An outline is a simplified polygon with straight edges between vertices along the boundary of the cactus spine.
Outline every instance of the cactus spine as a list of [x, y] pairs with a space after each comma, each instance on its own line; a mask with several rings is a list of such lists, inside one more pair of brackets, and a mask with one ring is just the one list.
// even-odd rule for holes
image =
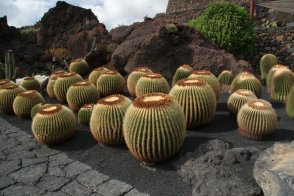
[[0, 111], [1, 111], [7, 114], [13, 114], [13, 102], [16, 97], [17, 97], [18, 93], [24, 92], [25, 90], [25, 89], [16, 84], [11, 84], [6, 86], [1, 89], [0, 90]]
[[136, 95], [135, 88], [137, 83], [140, 78], [146, 74], [152, 73], [152, 72], [149, 68], [145, 67], [138, 67], [132, 72], [131, 72], [127, 79], [127, 87], [129, 92], [131, 96], [136, 97]]
[[78, 115], [78, 124], [83, 125], [89, 126], [89, 124], [91, 116], [93, 110], [94, 104], [86, 104], [79, 110]]
[[218, 80], [221, 86], [226, 85], [231, 85], [232, 81], [233, 81], [234, 77], [232, 73], [232, 71], [227, 70], [223, 70], [225, 71], [222, 71], [218, 77]]
[[121, 95], [112, 95], [99, 100], [98, 102], [94, 107], [90, 120], [90, 129], [94, 138], [100, 143], [107, 145], [119, 145], [124, 143], [123, 132], [123, 120], [127, 109], [133, 101]]
[[294, 119], [294, 84], [293, 84], [289, 93], [286, 100], [286, 111], [289, 117], [293, 119]]
[[186, 119], [186, 127], [190, 129], [198, 127], [211, 121], [214, 117], [216, 109], [216, 99], [215, 94], [211, 86], [207, 84], [204, 80], [187, 78], [182, 80], [178, 81], [176, 85], [171, 89], [170, 94], [173, 98], [182, 108], [184, 112]]
[[177, 153], [183, 142], [186, 134], [185, 125], [185, 117], [181, 107], [177, 102], [173, 100], [171, 96], [161, 93], [153, 93], [149, 94], [146, 94], [136, 99], [126, 112], [123, 124], [123, 131], [126, 144], [133, 156], [142, 161], [149, 163], [159, 162], [170, 158]]
[[184, 79], [191, 75], [193, 71], [193, 68], [188, 65], [184, 64], [180, 66], [176, 71], [173, 77], [172, 82], [172, 86], [174, 86], [179, 80]]
[[125, 86], [125, 80], [122, 75], [115, 71], [111, 70], [106, 72], [99, 77], [97, 81], [97, 88], [99, 92], [101, 97], [105, 97], [114, 94], [122, 94]]
[[71, 62], [71, 64], [69, 66], [69, 71], [71, 72], [75, 72], [80, 75], [83, 76], [87, 74], [89, 70], [89, 68], [88, 64], [84, 59], [80, 58], [78, 59], [77, 59]]
[[97, 85], [97, 81], [99, 77], [103, 74], [108, 71], [108, 69], [103, 67], [99, 67], [99, 68], [94, 69], [89, 75], [88, 79], [92, 84], [96, 86]]
[[11, 80], [15, 80], [17, 73], [17, 68], [15, 66], [15, 56], [12, 50], [7, 50], [9, 51], [5, 52], [5, 78]]
[[32, 121], [32, 132], [35, 137], [40, 143], [48, 145], [60, 143], [72, 137], [75, 131], [76, 123], [76, 119], [74, 113], [68, 108], [59, 104], [54, 104], [41, 108], [35, 116]]
[[24, 78], [20, 85], [27, 90], [35, 90], [39, 92], [41, 90], [41, 86], [38, 80], [37, 80], [32, 76], [33, 77], [28, 77]]
[[269, 71], [274, 65], [278, 64], [278, 60], [276, 56], [272, 54], [267, 54], [263, 55], [263, 56], [260, 61], [260, 69], [262, 81], [263, 80], [267, 78], [267, 75]]
[[272, 107], [270, 103], [264, 100], [258, 99], [252, 99], [247, 102], [247, 103], [243, 105], [238, 113], [237, 117], [237, 121], [239, 128], [239, 134], [250, 139], [254, 139], [259, 140], [268, 137], [274, 133], [277, 125], [277, 115], [275, 111]]

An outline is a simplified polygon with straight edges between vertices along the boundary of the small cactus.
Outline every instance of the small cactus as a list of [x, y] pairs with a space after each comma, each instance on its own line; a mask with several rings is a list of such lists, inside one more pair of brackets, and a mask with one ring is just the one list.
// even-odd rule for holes
[[71, 72], [75, 72], [80, 75], [83, 76], [87, 74], [89, 70], [89, 66], [87, 62], [84, 59], [80, 58], [78, 59], [76, 59], [71, 62], [69, 66], [69, 71]]
[[294, 84], [293, 84], [289, 93], [286, 99], [286, 112], [290, 118], [294, 119]]
[[6, 85], [6, 86], [0, 89], [0, 111], [5, 113], [8, 114], [12, 114], [14, 113], [13, 108], [13, 102], [15, 98], [16, 98], [18, 94], [25, 91], [25, 89], [16, 84], [9, 84], [11, 85]]
[[74, 113], [68, 108], [59, 104], [52, 104], [48, 106], [43, 107], [39, 110], [35, 116], [32, 121], [32, 131], [34, 136], [40, 143], [48, 145], [60, 143], [72, 137], [75, 132], [76, 123], [76, 119]]
[[129, 92], [131, 96], [136, 97], [136, 95], [135, 88], [137, 83], [140, 78], [146, 74], [152, 73], [152, 71], [147, 67], [138, 67], [132, 72], [131, 72], [127, 79], [127, 87]]
[[111, 70], [106, 72], [99, 77], [97, 81], [97, 88], [99, 92], [101, 97], [105, 97], [114, 94], [122, 94], [125, 86], [125, 80], [122, 75], [115, 71]]
[[145, 94], [152, 93], [160, 92], [163, 93], [168, 93], [169, 91], [169, 85], [167, 81], [161, 74], [156, 73], [152, 73], [150, 74], [146, 74], [139, 79], [135, 88], [136, 96], [139, 97]]
[[27, 90], [35, 90], [39, 92], [41, 90], [41, 86], [38, 80], [36, 80], [33, 76], [31, 77], [27, 77], [23, 79], [20, 85], [21, 86]]
[[94, 104], [86, 104], [81, 108], [80, 109], [78, 113], [78, 124], [83, 125], [89, 126], [89, 124], [91, 116], [93, 110]]
[[232, 71], [227, 70], [223, 70], [225, 71], [222, 71], [218, 77], [218, 80], [221, 86], [226, 85], [231, 85], [232, 81], [233, 81], [234, 77], [232, 73]]
[[277, 115], [275, 111], [270, 103], [264, 100], [258, 99], [252, 99], [242, 106], [238, 113], [237, 117], [237, 121], [240, 135], [241, 135], [247, 138], [252, 139], [259, 140], [264, 139], [272, 135], [275, 131], [277, 124]]
[[136, 98], [132, 105], [127, 109], [123, 123], [123, 131], [126, 144], [133, 156], [140, 160], [148, 163], [152, 163], [167, 160], [176, 154], [182, 145], [186, 134], [185, 125], [185, 116], [180, 105], [175, 101], [169, 95], [161, 93], [152, 93], [150, 94], [146, 94], [138, 98]]
[[89, 74], [88, 79], [92, 84], [96, 86], [97, 85], [97, 81], [100, 76], [106, 72], [110, 70], [108, 69], [103, 67], [99, 67], [95, 69]]
[[238, 89], [238, 90], [231, 94], [227, 102], [227, 108], [231, 116], [236, 117], [237, 114], [241, 107], [250, 99], [257, 99], [256, 95], [252, 91], [244, 89]]
[[5, 87], [6, 86], [11, 84], [15, 84], [15, 83], [8, 79], [1, 79], [0, 82], [0, 89]]
[[67, 98], [67, 102], [69, 106], [69, 108], [73, 110], [75, 112], [79, 111], [80, 108], [85, 104], [95, 103], [98, 101], [99, 97], [99, 93], [97, 89], [93, 84], [88, 81], [80, 81], [71, 85], [67, 92], [66, 96]]
[[174, 86], [179, 80], [184, 79], [191, 75], [193, 71], [193, 68], [188, 65], [184, 64], [180, 66], [176, 71], [173, 77], [172, 82], [172, 86]]
[[204, 80], [198, 79], [186, 78], [178, 81], [176, 85], [171, 89], [170, 94], [173, 98], [182, 108], [185, 114], [186, 120], [186, 127], [190, 129], [198, 127], [211, 121], [214, 117], [216, 109], [216, 98], [213, 90], [210, 85], [207, 84]]
[[266, 54], [264, 55], [263, 55], [260, 61], [260, 69], [262, 81], [263, 80], [267, 78], [267, 75], [270, 70], [274, 65], [278, 64], [278, 60], [276, 56], [272, 54]]
[[94, 107], [90, 120], [90, 129], [94, 138], [100, 143], [107, 145], [119, 145], [124, 143], [123, 132], [123, 120], [127, 109], [133, 101], [121, 95], [112, 95], [99, 100], [98, 102]]
[[68, 73], [64, 70], [58, 70], [53, 72], [52, 72], [49, 78], [48, 83], [46, 89], [48, 96], [49, 97], [53, 99], [54, 98], [56, 98], [56, 96], [54, 92], [54, 86], [56, 81], [59, 75], [60, 76], [61, 74]]
[[271, 86], [272, 80], [272, 78], [275, 72], [279, 69], [289, 69], [288, 67], [280, 64], [276, 64], [278, 65], [274, 65], [270, 70], [267, 75], [266, 82], [268, 92], [270, 93]]

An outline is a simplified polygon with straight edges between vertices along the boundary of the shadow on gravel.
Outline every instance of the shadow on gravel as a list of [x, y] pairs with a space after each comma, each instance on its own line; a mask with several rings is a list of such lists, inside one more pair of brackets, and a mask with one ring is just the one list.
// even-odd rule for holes
[[272, 142], [280, 141], [280, 142], [284, 141], [288, 141], [293, 139], [294, 137], [294, 130], [286, 129], [277, 129], [275, 134], [271, 137], [266, 140], [269, 141], [274, 141]]
[[271, 103], [274, 109], [275, 108], [276, 109], [285, 108], [285, 104], [280, 102], [276, 102], [274, 101], [272, 102], [271, 100]]

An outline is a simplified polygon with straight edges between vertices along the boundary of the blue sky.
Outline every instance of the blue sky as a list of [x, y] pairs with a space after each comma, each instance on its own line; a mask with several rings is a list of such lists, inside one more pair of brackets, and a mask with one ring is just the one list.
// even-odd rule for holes
[[[89, 9], [91, 9], [98, 18], [100, 22], [104, 23], [108, 30], [116, 27], [120, 25], [127, 25], [137, 21], [142, 21], [145, 16], [153, 17], [157, 13], [165, 12], [167, 5], [168, 0], [67, 0], [67, 2], [71, 4]], [[55, 6], [57, 0], [0, 0], [0, 16], [8, 15], [8, 25], [18, 27], [35, 24], [44, 14], [49, 9]]]

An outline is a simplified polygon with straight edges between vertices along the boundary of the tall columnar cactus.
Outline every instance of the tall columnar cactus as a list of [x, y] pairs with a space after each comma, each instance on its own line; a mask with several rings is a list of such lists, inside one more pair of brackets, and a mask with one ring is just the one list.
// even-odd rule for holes
[[0, 89], [3, 88], [8, 85], [13, 84], [15, 83], [8, 79], [1, 79], [0, 82]]
[[267, 78], [267, 75], [269, 71], [274, 65], [278, 64], [278, 60], [276, 56], [272, 54], [265, 54], [265, 56], [264, 54], [260, 60], [260, 67], [261, 77], [263, 80]]
[[186, 119], [186, 126], [190, 129], [198, 127], [211, 121], [214, 117], [216, 109], [216, 98], [213, 90], [210, 85], [207, 84], [204, 80], [200, 79], [192, 79], [186, 78], [188, 79], [183, 79], [177, 82], [175, 86], [171, 89], [170, 94], [173, 98], [182, 108], [184, 112]]
[[258, 99], [252, 99], [242, 106], [238, 113], [237, 117], [237, 121], [239, 128], [239, 134], [250, 139], [254, 139], [258, 140], [263, 139], [273, 134], [276, 128], [277, 124], [277, 115], [275, 111], [272, 107], [270, 103], [264, 100]]
[[227, 70], [223, 70], [225, 71], [222, 71], [218, 77], [218, 80], [221, 86], [226, 85], [231, 85], [232, 81], [233, 81], [234, 77], [232, 73], [232, 71]]
[[146, 74], [152, 73], [152, 71], [147, 67], [138, 67], [132, 72], [131, 72], [127, 79], [127, 87], [129, 92], [131, 96], [136, 97], [136, 95], [135, 88], [137, 83], [140, 78]]
[[100, 96], [99, 97], [99, 93], [97, 89], [93, 84], [88, 81], [80, 81], [71, 85], [66, 94], [67, 102], [70, 108], [75, 112], [79, 111], [79, 110], [83, 105], [97, 102]]
[[38, 113], [39, 109], [52, 105], [48, 103], [38, 103], [40, 104], [36, 104], [31, 110], [31, 118], [32, 120], [37, 113]]
[[6, 86], [1, 89], [0, 90], [0, 111], [5, 113], [8, 114], [13, 114], [13, 102], [15, 98], [16, 98], [18, 94], [25, 91], [25, 89], [16, 84], [11, 84]]
[[133, 156], [138, 159], [145, 162], [152, 163], [169, 159], [177, 153], [183, 143], [186, 134], [185, 125], [185, 116], [180, 105], [175, 101], [169, 95], [161, 93], [152, 93], [150, 94], [146, 94], [136, 99], [126, 112], [123, 124], [123, 131], [126, 144]]
[[17, 73], [17, 68], [15, 66], [15, 56], [12, 50], [8, 50], [5, 54], [5, 78], [11, 80], [15, 80]]
[[90, 120], [90, 129], [94, 138], [100, 143], [107, 145], [119, 145], [124, 143], [123, 132], [123, 121], [127, 108], [131, 105], [132, 101], [126, 97], [119, 95], [112, 95], [99, 100], [98, 102], [94, 107]]
[[287, 96], [286, 101], [286, 111], [289, 117], [293, 119], [294, 119], [294, 84], [293, 84], [289, 93]]
[[255, 95], [259, 98], [261, 97], [262, 91], [262, 85], [260, 81], [251, 73], [247, 72], [242, 72], [238, 74], [232, 82], [231, 87], [231, 93], [232, 93], [239, 89], [245, 89], [250, 90], [255, 93]]
[[186, 64], [184, 64], [180, 66], [176, 71], [173, 77], [172, 82], [172, 86], [174, 86], [179, 80], [184, 79], [191, 75], [193, 71], [193, 68]]
[[145, 94], [152, 93], [160, 92], [163, 93], [168, 93], [169, 91], [169, 85], [167, 81], [161, 74], [156, 73], [152, 73], [150, 74], [146, 74], [139, 79], [135, 88], [136, 96], [139, 97]]
[[89, 74], [88, 80], [92, 83], [92, 84], [96, 86], [97, 85], [97, 81], [100, 76], [106, 72], [110, 70], [108, 69], [103, 67], [99, 67], [95, 69]]
[[32, 75], [31, 77], [27, 77], [23, 79], [20, 85], [27, 90], [35, 90], [39, 92], [41, 90], [41, 86], [38, 80], [36, 80]]
[[286, 102], [285, 101], [286, 96], [289, 94], [291, 88], [294, 83], [294, 77], [291, 70], [287, 69], [279, 69], [275, 71], [272, 77], [270, 93], [271, 98], [276, 101], [282, 102]]
[[214, 74], [207, 70], [196, 70], [187, 78], [197, 79], [201, 79], [207, 82], [212, 88], [216, 96], [217, 101], [218, 100], [220, 96], [221, 92], [221, 87], [219, 82], [217, 78]]
[[49, 78], [48, 83], [46, 89], [48, 96], [48, 97], [52, 98], [56, 98], [56, 96], [54, 92], [54, 86], [56, 81], [59, 76], [65, 73], [68, 73], [64, 70], [58, 70], [53, 72], [52, 72]]
[[56, 81], [54, 85], [54, 94], [55, 94], [57, 99], [61, 102], [66, 102], [66, 94], [71, 85], [79, 81], [82, 81], [83, 79], [80, 75], [74, 72], [69, 72], [71, 73], [66, 73], [59, 75], [59, 76]]
[[289, 69], [288, 67], [280, 64], [276, 64], [278, 65], [274, 65], [270, 70], [267, 75], [266, 82], [268, 92], [270, 93], [271, 86], [272, 80], [272, 78], [275, 72], [279, 69]]
[[22, 92], [18, 94], [13, 103], [13, 110], [16, 115], [17, 116], [21, 118], [26, 118], [31, 117], [31, 111], [33, 107], [37, 104], [41, 103], [45, 103], [45, 100], [41, 94], [34, 90], [27, 90], [29, 91]]
[[89, 70], [89, 66], [87, 62], [84, 59], [80, 58], [78, 59], [77, 59], [71, 62], [71, 64], [69, 66], [69, 71], [71, 72], [75, 72], [80, 75], [83, 76], [87, 74]]
[[60, 143], [72, 137], [75, 131], [76, 123], [76, 118], [73, 112], [68, 108], [59, 104], [51, 104], [51, 105], [41, 108], [35, 116], [32, 121], [32, 131], [34, 136], [40, 143], [48, 145]]
[[78, 124], [83, 125], [89, 126], [90, 120], [92, 113], [94, 105], [95, 104], [86, 104], [81, 108], [80, 109], [78, 113]]
[[106, 72], [99, 77], [97, 81], [97, 88], [99, 92], [101, 97], [105, 97], [114, 94], [122, 94], [125, 86], [125, 80], [121, 74], [115, 71], [111, 70]]
[[250, 99], [257, 99], [256, 95], [252, 91], [244, 89], [238, 89], [238, 90], [231, 94], [227, 102], [227, 108], [231, 116], [236, 117], [237, 114], [241, 107]]

